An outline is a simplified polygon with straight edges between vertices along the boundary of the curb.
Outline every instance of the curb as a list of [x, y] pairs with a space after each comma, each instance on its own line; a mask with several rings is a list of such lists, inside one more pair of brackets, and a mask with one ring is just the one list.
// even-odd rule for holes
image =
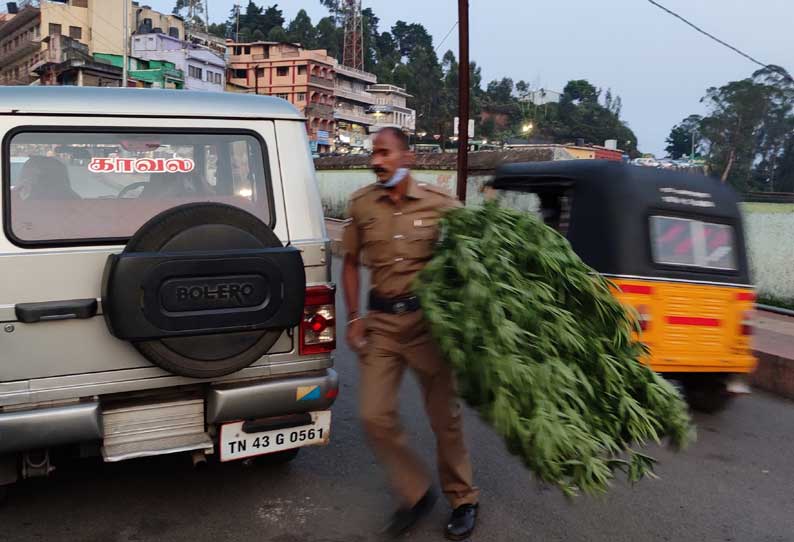
[[780, 356], [760, 351], [754, 351], [755, 356], [758, 358], [758, 364], [756, 370], [749, 375], [749, 381], [753, 387], [763, 390], [782, 397], [794, 400], [794, 360]]

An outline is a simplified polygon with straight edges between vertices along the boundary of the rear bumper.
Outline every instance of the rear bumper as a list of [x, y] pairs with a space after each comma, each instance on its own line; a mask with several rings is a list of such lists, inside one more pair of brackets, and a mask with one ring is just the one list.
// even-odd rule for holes
[[753, 355], [739, 356], [732, 356], [715, 360], [710, 357], [705, 360], [703, 356], [683, 355], [656, 356], [652, 355], [647, 364], [655, 371], [661, 373], [726, 373], [745, 374], [753, 372], [757, 365], [757, 360]]
[[[316, 372], [293, 377], [286, 377], [232, 384], [216, 384], [207, 391], [203, 405], [198, 400], [196, 425], [199, 432], [203, 432], [206, 424], [326, 410], [336, 401], [339, 381], [338, 374], [332, 368]], [[77, 404], [0, 413], [0, 454], [26, 451], [68, 444], [102, 440], [106, 423], [100, 401], [95, 400]], [[156, 402], [148, 405], [150, 410], [158, 408]]]
[[263, 381], [253, 384], [224, 385], [213, 387], [207, 394], [206, 415], [207, 423], [211, 424], [216, 423], [324, 410], [328, 409], [334, 402], [338, 393], [339, 378], [335, 370], [329, 369], [317, 374]]
[[71, 443], [98, 440], [102, 437], [100, 406], [97, 401], [66, 406], [14, 412], [0, 413], [0, 453], [17, 452]]

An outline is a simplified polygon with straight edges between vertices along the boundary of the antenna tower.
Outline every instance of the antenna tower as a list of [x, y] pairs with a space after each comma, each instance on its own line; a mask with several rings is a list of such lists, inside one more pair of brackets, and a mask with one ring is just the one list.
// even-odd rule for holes
[[342, 64], [349, 67], [364, 71], [363, 22], [361, 0], [343, 0], [344, 26], [344, 43]]

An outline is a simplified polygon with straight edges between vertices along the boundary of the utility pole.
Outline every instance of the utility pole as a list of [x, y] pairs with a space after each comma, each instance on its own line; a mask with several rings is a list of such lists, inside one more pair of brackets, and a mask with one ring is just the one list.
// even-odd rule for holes
[[239, 44], [239, 32], [240, 10], [240, 6], [239, 4], [235, 4], [236, 12], [236, 27], [235, 42]]
[[694, 161], [695, 157], [695, 137], [696, 129], [693, 128], [690, 133], [691, 139], [691, 161]]
[[121, 0], [123, 7], [123, 38], [124, 42], [123, 49], [123, 66], [122, 81], [121, 88], [127, 88], [128, 70], [129, 56], [128, 52], [129, 44], [129, 0]]
[[469, 36], [469, 0], [458, 0], [459, 24], [459, 106], [457, 182], [457, 195], [459, 200], [465, 204], [467, 183], [468, 165], [468, 138], [470, 85]]

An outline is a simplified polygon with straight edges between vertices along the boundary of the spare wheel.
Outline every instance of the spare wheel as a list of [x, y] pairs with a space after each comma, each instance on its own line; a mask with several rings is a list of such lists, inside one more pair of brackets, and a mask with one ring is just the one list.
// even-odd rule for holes
[[172, 373], [189, 377], [208, 378], [229, 374], [248, 366], [265, 355], [284, 331], [298, 325], [302, 319], [305, 291], [305, 272], [300, 250], [283, 246], [270, 228], [255, 216], [236, 207], [215, 203], [194, 203], [171, 209], [151, 219], [132, 237], [121, 254], [110, 256], [105, 267], [102, 298], [104, 317], [110, 331], [117, 338], [131, 342], [146, 359]]

